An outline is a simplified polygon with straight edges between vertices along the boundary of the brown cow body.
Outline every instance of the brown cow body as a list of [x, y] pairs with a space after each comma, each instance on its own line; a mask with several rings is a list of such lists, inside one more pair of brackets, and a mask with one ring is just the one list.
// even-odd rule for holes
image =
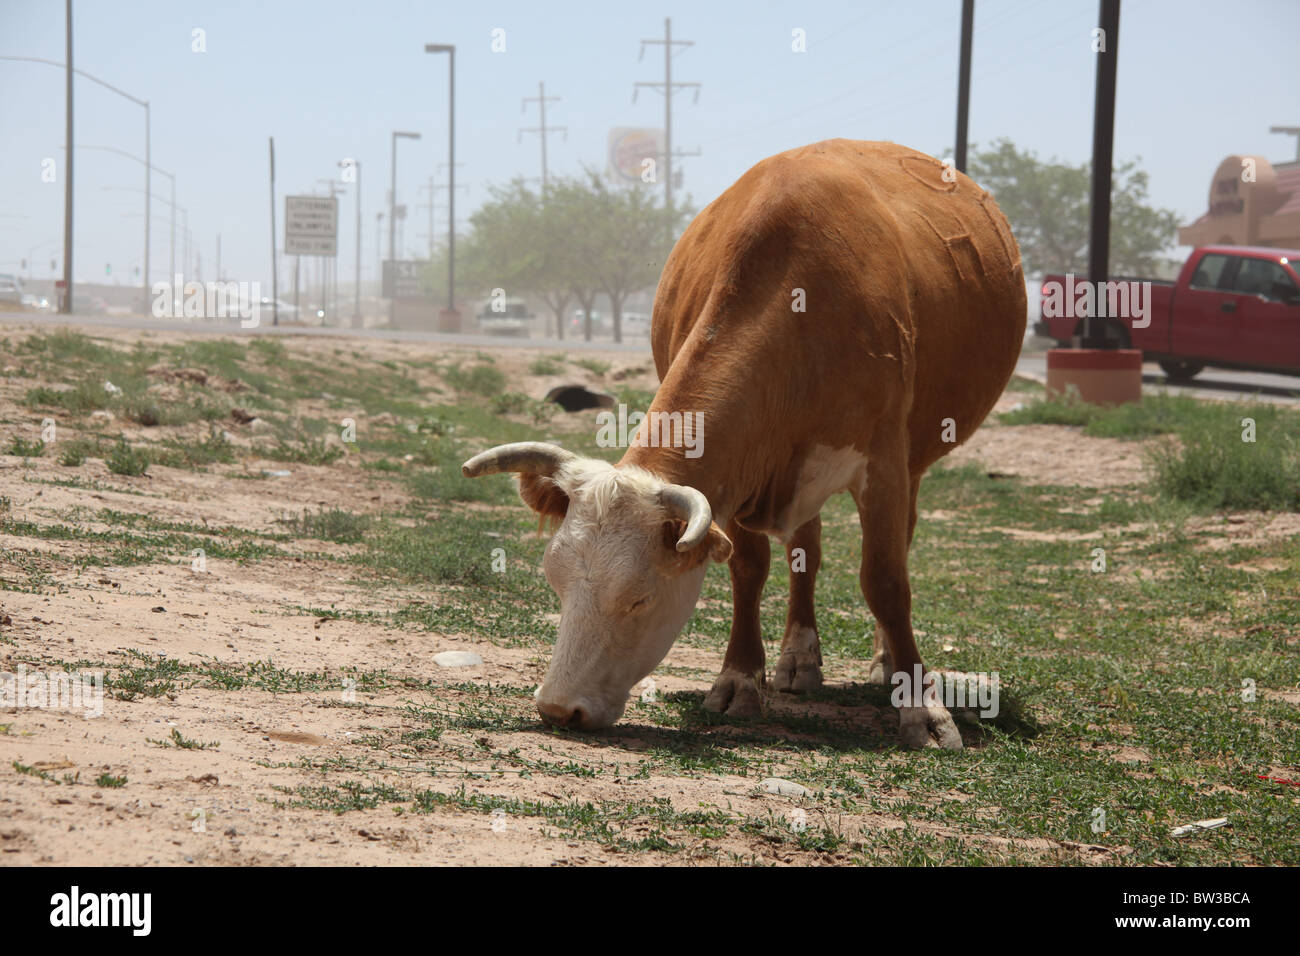
[[[972, 181], [924, 154], [890, 143], [831, 140], [780, 154], [761, 162], [699, 214], [677, 243], [661, 277], [654, 308], [652, 342], [661, 384], [650, 411], [703, 411], [708, 433], [704, 454], [691, 459], [675, 448], [632, 447], [621, 461], [703, 492], [736, 547], [731, 559], [735, 612], [726, 662], [707, 704], [734, 713], [756, 712], [765, 668], [757, 608], [769, 562], [766, 534], [804, 551], [807, 572], [792, 573], [791, 599], [776, 684], [781, 690], [810, 690], [822, 682], [812, 599], [819, 556], [819, 512], [828, 495], [848, 489], [857, 502], [864, 531], [862, 589], [878, 623], [874, 679], [889, 680], [891, 668], [908, 673], [920, 659], [912, 637], [906, 557], [914, 524], [917, 487], [926, 468], [972, 434], [993, 406], [1013, 371], [1025, 331], [1026, 297], [1017, 245], [993, 199]], [[801, 289], [805, 311], [794, 311]]]
[[623, 713], [631, 688], [663, 659], [696, 604], [709, 559], [729, 562], [735, 612], [723, 667], [704, 705], [737, 716], [759, 712], [766, 670], [758, 608], [770, 561], [768, 535], [784, 542], [792, 564], [790, 602], [775, 687], [796, 692], [821, 686], [821, 657], [812, 602], [820, 556], [820, 509], [832, 494], [848, 490], [856, 501], [864, 533], [861, 587], [877, 623], [872, 680], [913, 682], [898, 701], [903, 744], [962, 746], [948, 710], [922, 695], [919, 656], [912, 633], [907, 563], [920, 480], [926, 468], [972, 434], [993, 406], [1015, 367], [1026, 324], [1026, 297], [1017, 246], [993, 200], [969, 179], [928, 156], [894, 144], [832, 140], [780, 154], [761, 162], [699, 214], [675, 246], [661, 277], [654, 308], [652, 343], [661, 382], [640, 438], [652, 435], [655, 415], [703, 420], [703, 442], [635, 442], [616, 466], [538, 442], [512, 443], [480, 453], [462, 466], [466, 476], [518, 472], [523, 501], [559, 523], [542, 563], [562, 605], [555, 650], [536, 700], [547, 721], [588, 730], [611, 725]]

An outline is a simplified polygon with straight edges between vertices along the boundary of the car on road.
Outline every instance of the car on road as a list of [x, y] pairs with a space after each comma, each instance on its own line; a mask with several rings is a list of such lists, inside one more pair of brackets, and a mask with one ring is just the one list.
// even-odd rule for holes
[[261, 297], [259, 301], [259, 318], [269, 318], [276, 313], [277, 306], [279, 318], [288, 321], [295, 321], [298, 317], [298, 308], [292, 304], [279, 299], [274, 300], [270, 297]]
[[52, 312], [53, 308], [48, 298], [31, 293], [23, 293], [21, 299], [21, 303], [24, 309], [36, 312]]
[[1104, 291], [1090, 288], [1085, 276], [1046, 275], [1042, 287], [1042, 318], [1033, 329], [1065, 348], [1082, 335], [1085, 309], [1078, 306], [1090, 297], [1097, 303], [1104, 336], [1115, 347], [1141, 349], [1146, 360], [1156, 361], [1172, 381], [1188, 381], [1207, 366], [1300, 376], [1300, 251], [1266, 247], [1218, 245], [1194, 248], [1174, 282], [1115, 276]]
[[102, 297], [86, 295], [74, 292], [73, 297], [72, 312], [83, 314], [107, 314], [108, 308], [106, 301]]
[[[477, 318], [479, 329], [483, 334], [521, 337], [527, 337], [530, 333], [535, 319], [524, 300], [516, 298], [507, 298], [502, 302], [489, 300], [478, 313]], [[494, 309], [494, 305], [501, 306]]]
[[22, 282], [20, 277], [14, 274], [6, 273], [0, 273], [0, 302], [6, 302], [18, 305], [22, 303]]

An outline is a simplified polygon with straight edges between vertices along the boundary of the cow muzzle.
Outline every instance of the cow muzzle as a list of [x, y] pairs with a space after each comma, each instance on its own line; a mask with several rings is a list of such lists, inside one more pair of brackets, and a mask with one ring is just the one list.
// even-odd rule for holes
[[579, 697], [572, 700], [552, 697], [546, 694], [539, 694], [536, 705], [537, 709], [543, 720], [550, 725], [569, 729], [589, 731], [601, 729], [611, 726], [621, 715], [621, 708], [617, 709], [606, 708], [587, 698]]

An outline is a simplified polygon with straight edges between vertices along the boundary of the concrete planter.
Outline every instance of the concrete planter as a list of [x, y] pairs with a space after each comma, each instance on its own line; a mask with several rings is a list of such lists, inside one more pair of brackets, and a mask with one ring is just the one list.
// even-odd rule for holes
[[1047, 375], [1046, 390], [1049, 396], [1065, 396], [1072, 386], [1082, 401], [1094, 404], [1117, 404], [1141, 401], [1141, 379], [1142, 351], [1135, 349], [1052, 349], [1047, 352]]

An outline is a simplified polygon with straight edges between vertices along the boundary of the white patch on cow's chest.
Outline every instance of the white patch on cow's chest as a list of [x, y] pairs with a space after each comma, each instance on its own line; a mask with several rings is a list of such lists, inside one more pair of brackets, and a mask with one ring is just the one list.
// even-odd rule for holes
[[865, 455], [853, 447], [834, 449], [824, 446], [816, 446], [806, 459], [801, 467], [792, 501], [780, 516], [779, 527], [772, 533], [785, 542], [800, 526], [819, 514], [824, 503], [831, 495], [860, 486], [865, 482], [867, 460]]

